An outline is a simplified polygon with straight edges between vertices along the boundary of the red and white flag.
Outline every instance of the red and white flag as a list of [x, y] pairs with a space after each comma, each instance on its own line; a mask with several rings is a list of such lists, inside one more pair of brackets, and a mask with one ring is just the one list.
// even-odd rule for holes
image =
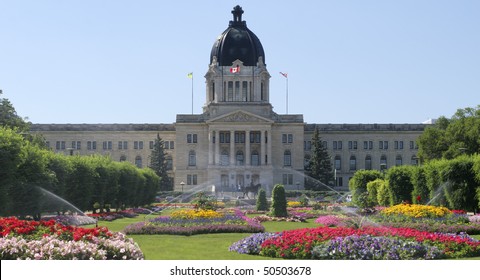
[[240, 68], [238, 65], [235, 67], [230, 68], [230, 72], [232, 73], [236, 73], [240, 72]]
[[288, 78], [288, 73], [279, 72], [280, 74], [286, 78]]

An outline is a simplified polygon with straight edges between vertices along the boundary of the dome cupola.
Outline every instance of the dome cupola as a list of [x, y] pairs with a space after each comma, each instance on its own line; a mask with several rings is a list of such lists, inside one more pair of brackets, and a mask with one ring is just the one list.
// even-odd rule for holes
[[262, 44], [256, 35], [246, 27], [246, 22], [242, 20], [243, 9], [237, 5], [232, 9], [233, 19], [234, 20], [229, 22], [229, 26], [216, 40], [212, 48], [210, 58], [210, 65], [214, 60], [214, 56], [219, 66], [231, 66], [234, 61], [238, 59], [238, 60], [242, 61], [244, 66], [256, 66], [260, 56], [265, 64], [265, 56]]

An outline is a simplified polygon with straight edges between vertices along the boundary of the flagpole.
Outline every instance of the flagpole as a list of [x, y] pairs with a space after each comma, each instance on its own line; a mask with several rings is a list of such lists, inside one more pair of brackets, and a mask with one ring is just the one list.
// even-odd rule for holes
[[191, 104], [192, 102], [191, 107], [191, 112], [192, 112], [191, 114], [193, 115], [193, 72], [192, 72], [191, 87]]
[[288, 114], [288, 75], [286, 78], [286, 114]]
[[288, 73], [279, 72], [286, 80], [286, 114], [288, 114]]

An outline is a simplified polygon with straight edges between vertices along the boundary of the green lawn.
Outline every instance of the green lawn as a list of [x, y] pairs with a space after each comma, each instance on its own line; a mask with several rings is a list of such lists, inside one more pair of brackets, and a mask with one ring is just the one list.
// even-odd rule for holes
[[[219, 234], [207, 234], [188, 236], [166, 235], [129, 235], [139, 245], [147, 260], [266, 260], [271, 259], [259, 256], [240, 254], [228, 251], [228, 248], [235, 242], [250, 235], [250, 233], [223, 233]], [[275, 232], [292, 229], [317, 227], [313, 219], [309, 219], [306, 223], [288, 222], [266, 222], [262, 223], [268, 232]], [[111, 222], [99, 221], [98, 225], [107, 227], [112, 231], [122, 231], [127, 225], [145, 220], [146, 215], [140, 215], [135, 218], [130, 218], [118, 219]], [[473, 235], [474, 238], [480, 239], [480, 235]], [[156, 216], [150, 215], [146, 219], [150, 219]], [[479, 260], [480, 257], [467, 259]], [[88, 227], [94, 227], [93, 224]]]
[[[222, 233], [218, 234], [207, 234], [188, 236], [166, 235], [128, 235], [138, 243], [147, 260], [253, 260], [257, 259], [264, 260], [271, 259], [259, 256], [240, 254], [228, 251], [228, 248], [235, 242], [250, 235], [250, 233]], [[305, 223], [287, 222], [267, 222], [263, 223], [267, 231], [274, 232], [285, 230], [318, 226], [311, 219]], [[112, 231], [122, 231], [127, 225], [145, 220], [145, 215], [139, 215], [139, 217], [119, 219], [110, 222], [102, 221], [97, 222], [99, 226], [106, 226]], [[156, 216], [148, 215], [147, 220]], [[93, 224], [87, 227], [94, 227]]]

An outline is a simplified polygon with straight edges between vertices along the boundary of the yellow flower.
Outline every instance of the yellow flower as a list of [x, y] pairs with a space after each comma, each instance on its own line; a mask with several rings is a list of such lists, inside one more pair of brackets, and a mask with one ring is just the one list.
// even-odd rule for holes
[[451, 213], [451, 212], [448, 208], [440, 206], [425, 205], [421, 205], [415, 204], [417, 205], [405, 204], [400, 204], [385, 209], [381, 211], [386, 215], [396, 215], [400, 214], [415, 218], [430, 217], [442, 217]]
[[200, 209], [202, 210], [188, 209], [182, 209], [184, 210], [179, 210], [172, 212], [170, 216], [173, 218], [182, 219], [191, 219], [210, 218], [219, 218], [224, 216], [224, 214], [213, 210], [206, 210]]

